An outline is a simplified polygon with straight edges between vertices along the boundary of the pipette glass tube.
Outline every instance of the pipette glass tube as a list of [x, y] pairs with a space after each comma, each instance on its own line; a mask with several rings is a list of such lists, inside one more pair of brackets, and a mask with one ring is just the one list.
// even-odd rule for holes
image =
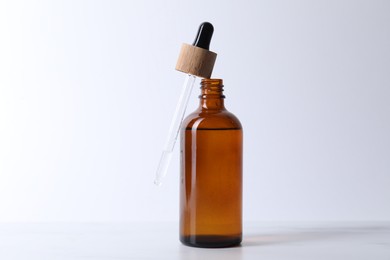
[[196, 79], [196, 76], [188, 74], [185, 79], [179, 101], [177, 104], [175, 112], [171, 123], [167, 140], [161, 156], [156, 175], [155, 181], [154, 181], [156, 185], [161, 185], [162, 181], [166, 174], [172, 157], [174, 147], [176, 143], [180, 129], [187, 106], [189, 98], [191, 94], [194, 83]]
[[206, 78], [210, 78], [216, 58], [217, 54], [208, 50], [214, 29], [210, 23], [204, 21], [200, 26], [193, 45], [183, 44], [181, 50], [178, 61], [176, 65], [176, 70], [183, 72], [187, 74], [179, 100], [170, 127], [167, 140], [160, 159], [154, 183], [157, 185], [162, 185], [162, 179], [166, 176], [180, 129], [183, 120], [190, 95], [195, 81], [197, 77]]

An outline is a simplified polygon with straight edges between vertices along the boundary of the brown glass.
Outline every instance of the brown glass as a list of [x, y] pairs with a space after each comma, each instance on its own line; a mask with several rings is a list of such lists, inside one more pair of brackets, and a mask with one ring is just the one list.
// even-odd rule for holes
[[201, 83], [200, 107], [185, 119], [181, 131], [181, 172], [180, 195], [180, 241], [186, 245], [200, 247], [224, 247], [240, 245], [242, 238], [242, 142], [243, 136], [241, 124], [237, 118], [224, 107], [224, 100], [222, 80], [218, 79], [203, 79]]

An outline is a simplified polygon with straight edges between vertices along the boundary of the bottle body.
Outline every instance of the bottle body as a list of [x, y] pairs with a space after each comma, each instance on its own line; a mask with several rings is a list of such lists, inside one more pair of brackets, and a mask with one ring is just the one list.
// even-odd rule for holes
[[242, 144], [243, 136], [241, 124], [235, 116], [224, 108], [222, 90], [222, 80], [207, 79], [202, 81], [202, 91], [200, 107], [185, 119], [181, 131], [181, 169], [180, 192], [180, 241], [187, 245], [201, 247], [223, 247], [239, 245], [242, 239]]

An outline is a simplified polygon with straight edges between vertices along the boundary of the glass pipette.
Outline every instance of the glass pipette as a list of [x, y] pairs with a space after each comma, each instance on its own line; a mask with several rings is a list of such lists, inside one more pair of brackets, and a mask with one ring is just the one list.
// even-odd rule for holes
[[172, 157], [174, 147], [178, 137], [180, 129], [181, 124], [183, 120], [188, 102], [196, 77], [192, 75], [188, 74], [185, 79], [181, 95], [177, 104], [176, 108], [170, 127], [167, 140], [161, 156], [155, 180], [155, 185], [161, 185], [162, 181], [166, 174]]
[[185, 113], [190, 95], [195, 81], [197, 77], [210, 78], [216, 58], [217, 54], [213, 52], [209, 51], [209, 47], [213, 32], [213, 27], [211, 23], [205, 22], [200, 25], [196, 38], [193, 45], [183, 44], [176, 67], [176, 69], [187, 74], [179, 100], [177, 104], [176, 108], [170, 127], [167, 140], [162, 153], [157, 170], [156, 176], [154, 182], [157, 186], [162, 184], [162, 179], [166, 176], [180, 129]]

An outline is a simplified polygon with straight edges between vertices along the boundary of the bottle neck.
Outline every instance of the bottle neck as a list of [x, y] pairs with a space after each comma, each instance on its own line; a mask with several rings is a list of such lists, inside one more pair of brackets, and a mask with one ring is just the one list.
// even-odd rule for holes
[[198, 107], [202, 110], [225, 110], [224, 104], [224, 100], [225, 96], [223, 94], [223, 83], [222, 79], [202, 79], [201, 84], [201, 95], [199, 96], [200, 102], [200, 106]]

